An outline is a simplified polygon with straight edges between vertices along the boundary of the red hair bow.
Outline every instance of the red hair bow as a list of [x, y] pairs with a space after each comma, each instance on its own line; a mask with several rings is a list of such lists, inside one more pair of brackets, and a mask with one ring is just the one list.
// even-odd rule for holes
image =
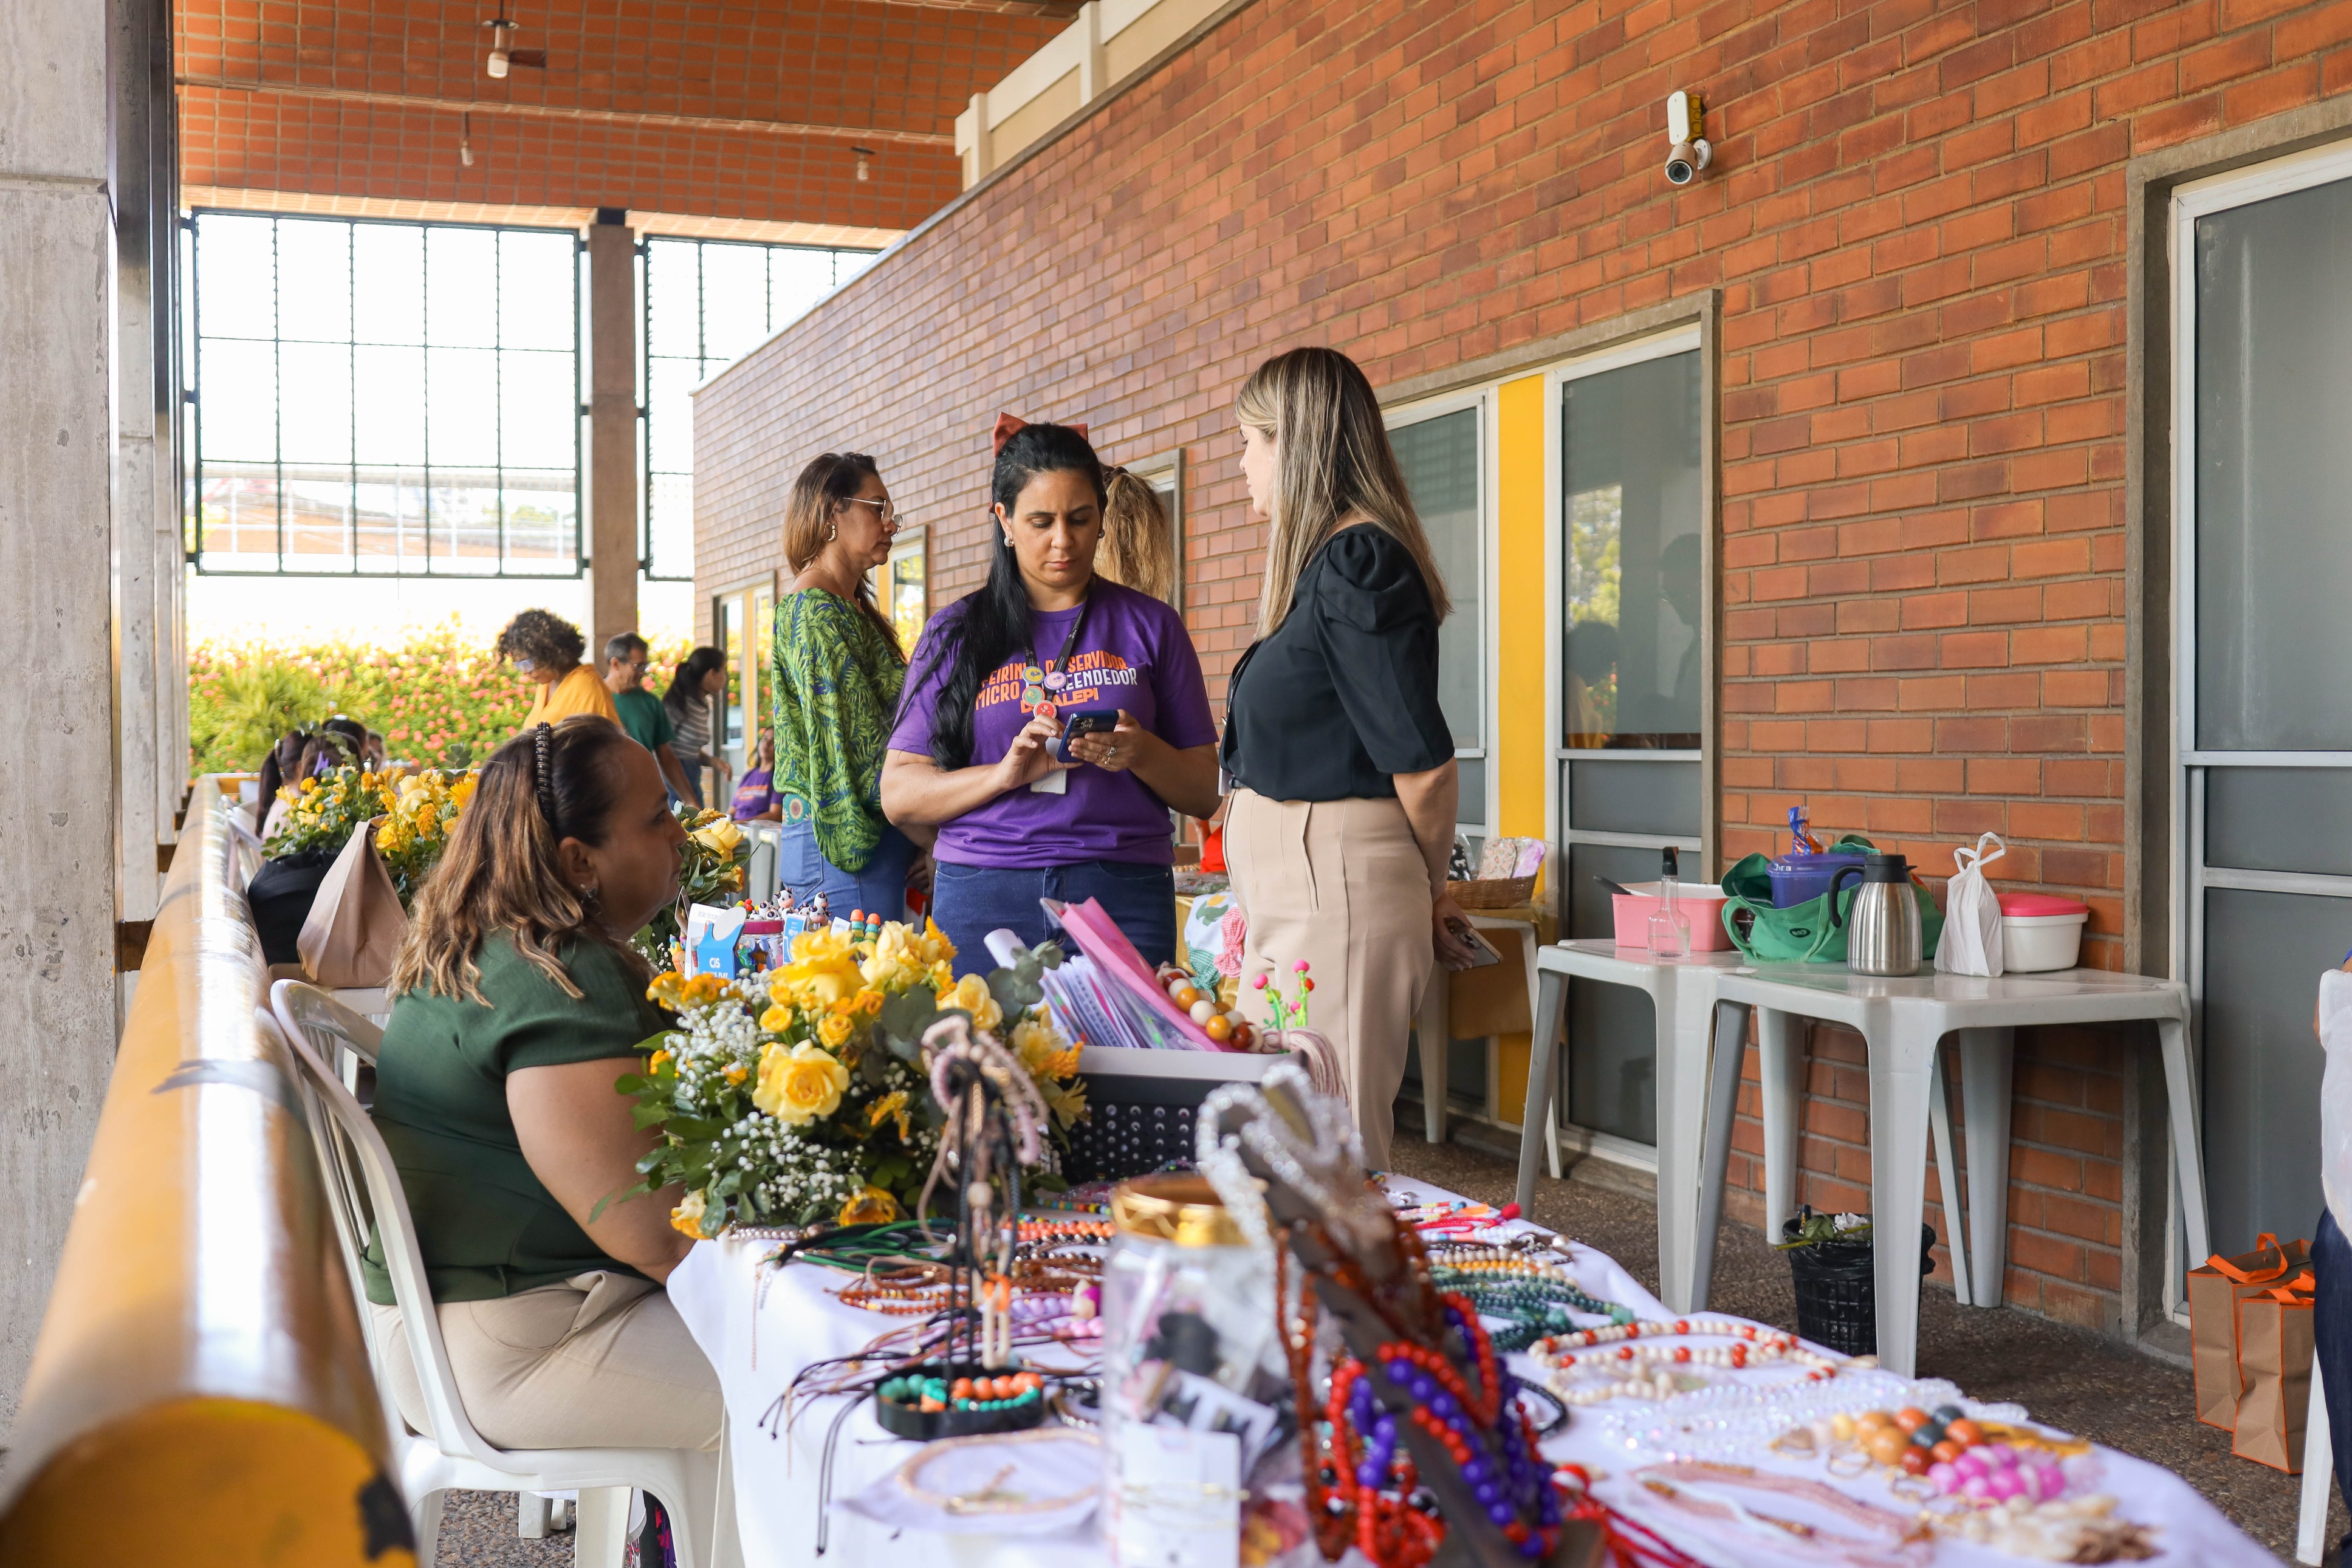
[[[1031, 423], [1006, 413], [999, 413], [992, 432], [992, 455], [999, 455], [1009, 440]], [[1074, 423], [1066, 426], [1083, 437], [1087, 436], [1088, 427], [1085, 423]]]

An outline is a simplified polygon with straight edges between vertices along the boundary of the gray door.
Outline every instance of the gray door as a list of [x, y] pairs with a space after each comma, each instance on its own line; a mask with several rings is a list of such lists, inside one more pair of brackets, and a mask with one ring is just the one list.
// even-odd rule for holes
[[2300, 158], [2185, 190], [2176, 200], [2177, 475], [2180, 768], [2175, 798], [2183, 827], [2179, 958], [2199, 1007], [2204, 1145], [2213, 1246], [2227, 1253], [2244, 1250], [2261, 1231], [2308, 1236], [2320, 1213], [2318, 1094], [2322, 1059], [2311, 1030], [2317, 977], [2352, 950], [2352, 442], [2345, 438], [2352, 378], [2352, 166]]

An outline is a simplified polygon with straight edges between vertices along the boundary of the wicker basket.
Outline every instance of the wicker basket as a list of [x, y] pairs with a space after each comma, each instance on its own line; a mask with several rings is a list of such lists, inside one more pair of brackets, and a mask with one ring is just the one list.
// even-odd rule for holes
[[1465, 909], [1511, 908], [1528, 904], [1532, 897], [1536, 876], [1447, 882], [1448, 892], [1457, 904]]

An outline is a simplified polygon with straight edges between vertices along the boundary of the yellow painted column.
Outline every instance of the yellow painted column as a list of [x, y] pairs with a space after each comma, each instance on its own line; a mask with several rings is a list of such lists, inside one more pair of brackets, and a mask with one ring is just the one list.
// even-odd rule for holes
[[[1497, 396], [1497, 681], [1494, 760], [1497, 774], [1500, 835], [1540, 838], [1546, 834], [1547, 770], [1550, 765], [1546, 706], [1546, 603], [1553, 586], [1546, 567], [1546, 428], [1545, 378], [1538, 374], [1503, 384]], [[1497, 1106], [1506, 1120], [1516, 1118], [1524, 1105], [1531, 1043], [1528, 1033], [1505, 1035], [1497, 1044]], [[1557, 885], [1549, 862], [1535, 896], [1541, 902], [1546, 885]]]

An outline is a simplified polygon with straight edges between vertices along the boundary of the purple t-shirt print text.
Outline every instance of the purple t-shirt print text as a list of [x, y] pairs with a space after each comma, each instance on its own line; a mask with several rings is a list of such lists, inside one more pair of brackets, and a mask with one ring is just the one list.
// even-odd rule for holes
[[[1040, 701], [1051, 702], [1063, 721], [1075, 713], [1123, 711], [1179, 750], [1214, 743], [1216, 735], [1195, 648], [1177, 612], [1155, 599], [1097, 578], [1090, 591], [1091, 612], [1066, 669], [1044, 669], [1059, 653], [1081, 611], [1040, 612], [1034, 617], [1033, 647], [1009, 660], [984, 681], [974, 706], [972, 764], [985, 766], [1002, 759]], [[1013, 789], [942, 827], [935, 854], [945, 862], [1002, 868], [1031, 868], [1101, 859], [1166, 866], [1173, 858], [1168, 808], [1133, 774], [1082, 765], [1071, 772], [1066, 794]], [[963, 611], [959, 603], [935, 616], [915, 655], [912, 674], [889, 745], [893, 750], [929, 756], [932, 715], [945, 672], [936, 655], [941, 629]]]

